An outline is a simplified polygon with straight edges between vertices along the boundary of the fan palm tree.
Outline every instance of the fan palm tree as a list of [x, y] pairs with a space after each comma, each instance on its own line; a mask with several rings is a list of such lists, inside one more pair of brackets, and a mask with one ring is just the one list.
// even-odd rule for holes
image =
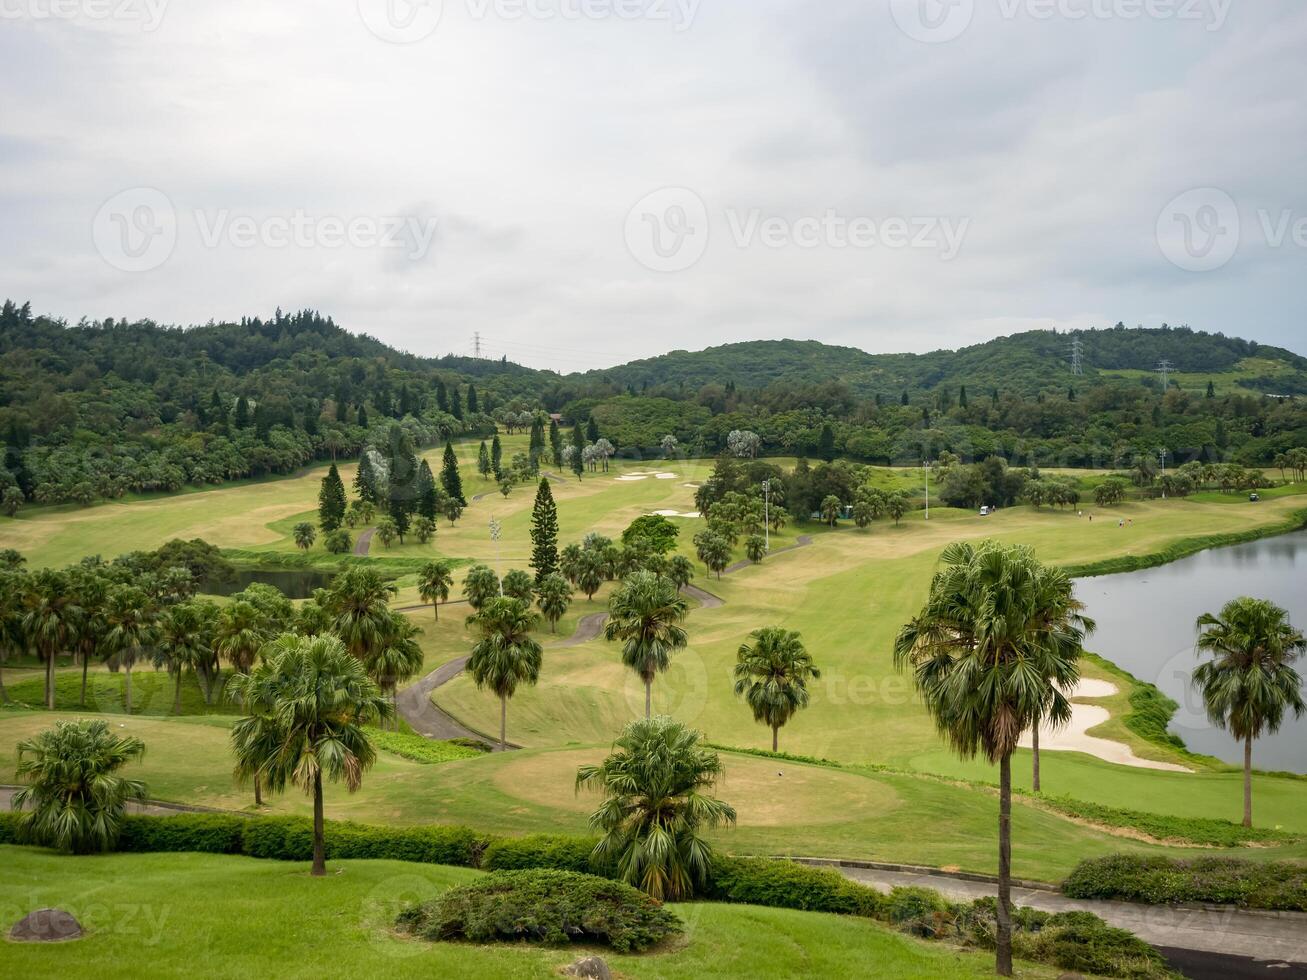
[[264, 648], [262, 662], [248, 674], [232, 678], [230, 696], [246, 705], [249, 715], [235, 722], [231, 735], [237, 761], [235, 769], [239, 778], [252, 777], [279, 793], [289, 781], [311, 795], [313, 802], [313, 876], [326, 874], [323, 802], [323, 776], [333, 782], [344, 781], [349, 792], [357, 791], [365, 771], [375, 762], [375, 752], [363, 726], [375, 719], [387, 719], [392, 706], [366, 672], [362, 663], [348, 652], [340, 640], [332, 636], [304, 637], [285, 633]]
[[254, 604], [241, 600], [229, 604], [221, 610], [213, 633], [212, 650], [217, 657], [226, 659], [238, 674], [249, 673], [259, 650], [270, 638], [262, 617]]
[[57, 721], [53, 729], [48, 729], [18, 743], [17, 779], [25, 785], [14, 794], [12, 804], [15, 810], [31, 809], [22, 818], [20, 833], [25, 840], [78, 854], [109, 850], [117, 839], [126, 802], [145, 799], [145, 783], [125, 778], [118, 771], [144, 754], [145, 744], [138, 738], [113, 734], [103, 720]]
[[752, 643], [744, 643], [739, 647], [734, 671], [736, 696], [744, 696], [756, 721], [768, 725], [772, 733], [772, 752], [778, 751], [778, 731], [800, 710], [809, 704], [808, 680], [821, 678], [820, 670], [816, 668], [798, 633], [778, 627], [767, 627], [751, 632]]
[[614, 591], [609, 603], [609, 617], [605, 625], [605, 638], [609, 641], [622, 641], [622, 663], [637, 673], [645, 685], [645, 718], [651, 717], [651, 693], [652, 683], [657, 674], [668, 670], [672, 653], [687, 646], [687, 635], [681, 624], [688, 616], [688, 603], [671, 580], [642, 570], [629, 577]]
[[1059, 725], [1070, 719], [1070, 705], [1062, 693], [1078, 683], [1079, 642], [1074, 632], [1049, 626], [1037, 604], [1041, 568], [1029, 548], [987, 541], [977, 545], [959, 542], [945, 548], [923, 609], [897, 635], [894, 652], [896, 667], [913, 669], [915, 685], [939, 731], [964, 759], [981, 753], [1000, 769], [999, 841], [996, 969], [1002, 975], [1012, 975], [1010, 887], [1011, 871], [1011, 758], [1022, 732], [1042, 716]]
[[78, 610], [76, 645], [82, 668], [79, 707], [85, 708], [90, 661], [100, 653], [100, 642], [107, 629], [104, 620], [104, 610], [108, 597], [110, 583], [106, 576], [91, 568], [78, 567], [71, 571], [71, 584]]
[[158, 615], [153, 603], [143, 590], [130, 586], [119, 586], [109, 593], [104, 613], [105, 632], [101, 647], [110, 663], [124, 670], [124, 706], [127, 714], [132, 714], [132, 669], [138, 659], [149, 655], [158, 635]]
[[1244, 797], [1243, 826], [1252, 827], [1252, 748], [1255, 738], [1278, 730], [1288, 709], [1300, 718], [1306, 708], [1302, 694], [1302, 678], [1291, 665], [1307, 648], [1307, 638], [1290, 624], [1286, 611], [1267, 600], [1239, 597], [1226, 604], [1218, 616], [1208, 613], [1197, 618], [1197, 652], [1211, 654], [1213, 658], [1200, 664], [1193, 673], [1193, 682], [1201, 691], [1209, 719], [1244, 743], [1243, 789]]
[[441, 561], [433, 561], [424, 565], [418, 575], [418, 589], [421, 600], [432, 603], [435, 619], [439, 619], [439, 605], [447, 602], [453, 582], [452, 572], [448, 563]]
[[388, 642], [392, 624], [389, 602], [397, 588], [383, 579], [373, 568], [349, 568], [335, 578], [327, 592], [325, 606], [334, 618], [334, 631], [352, 655], [367, 664]]
[[57, 656], [69, 647], [76, 637], [76, 629], [81, 612], [72, 593], [68, 576], [62, 572], [44, 569], [29, 575], [23, 599], [22, 628], [28, 643], [45, 663], [45, 700], [47, 709], [54, 710], [54, 667]]
[[575, 786], [604, 792], [605, 800], [589, 819], [590, 827], [605, 834], [594, 848], [595, 858], [615, 858], [621, 879], [660, 900], [690, 898], [696, 884], [705, 883], [711, 860], [711, 848], [700, 832], [736, 823], [735, 808], [708, 794], [724, 771], [717, 754], [701, 744], [700, 734], [665, 716], [630, 722], [615, 742], [613, 751], [601, 764], [580, 766]]
[[158, 663], [163, 664], [174, 679], [174, 697], [173, 714], [182, 714], [182, 684], [187, 671], [199, 678], [211, 655], [205, 616], [202, 603], [186, 602], [165, 608], [159, 618], [157, 655]]
[[542, 660], [542, 646], [530, 635], [539, 620], [525, 601], [510, 597], [497, 597], [488, 600], [466, 621], [481, 634], [470, 655], [466, 667], [478, 688], [489, 688], [501, 701], [500, 750], [506, 749], [506, 719], [507, 703], [520, 683], [534, 685], [538, 681]]
[[501, 584], [498, 576], [494, 570], [484, 564], [472, 565], [465, 575], [463, 591], [468, 603], [474, 610], [478, 610], [493, 598], [502, 595]]
[[398, 684], [409, 680], [419, 672], [423, 663], [423, 653], [416, 640], [421, 631], [402, 613], [390, 612], [391, 622], [384, 642], [364, 663], [369, 675], [394, 707]]
[[561, 573], [555, 572], [544, 577], [536, 588], [538, 605], [544, 618], [549, 622], [551, 631], [556, 633], [558, 620], [565, 614], [572, 600], [572, 590], [567, 580]]
[[671, 579], [678, 589], [682, 589], [690, 583], [694, 576], [694, 566], [692, 561], [686, 556], [678, 554], [671, 557], [667, 563], [666, 576]]
[[838, 497], [832, 495], [828, 495], [820, 502], [820, 512], [823, 522], [832, 527], [836, 526], [839, 517], [842, 511], [842, 504]]
[[311, 548], [316, 538], [316, 529], [312, 523], [308, 522], [298, 522], [293, 529], [293, 538], [297, 547], [306, 551]]
[[24, 572], [0, 568], [0, 704], [9, 703], [9, 698], [3, 682], [3, 662], [8, 656], [21, 650], [26, 642], [22, 628], [23, 608], [23, 599], [26, 587]]

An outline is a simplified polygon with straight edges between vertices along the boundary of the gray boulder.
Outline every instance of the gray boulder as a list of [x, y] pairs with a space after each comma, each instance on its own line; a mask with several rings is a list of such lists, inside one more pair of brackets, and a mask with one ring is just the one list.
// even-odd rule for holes
[[27, 942], [57, 942], [80, 938], [84, 934], [81, 926], [71, 914], [60, 909], [44, 908], [32, 912], [15, 924], [10, 931], [9, 938], [14, 941]]
[[612, 974], [607, 964], [602, 958], [595, 956], [587, 956], [577, 960], [565, 968], [563, 972], [569, 976], [585, 978], [592, 980], [612, 980]]

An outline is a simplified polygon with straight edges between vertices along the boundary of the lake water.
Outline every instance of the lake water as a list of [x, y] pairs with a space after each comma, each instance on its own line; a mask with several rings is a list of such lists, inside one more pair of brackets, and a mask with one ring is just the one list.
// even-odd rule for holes
[[200, 583], [200, 591], [206, 594], [226, 596], [241, 591], [249, 585], [255, 583], [269, 584], [281, 590], [289, 599], [302, 599], [310, 597], [315, 589], [328, 587], [334, 574], [309, 569], [291, 570], [263, 569], [243, 569], [236, 570], [233, 577], [220, 580], [206, 580]]
[[[1242, 595], [1268, 599], [1287, 610], [1295, 627], [1307, 630], [1307, 530], [1229, 547], [1209, 550], [1170, 564], [1142, 571], [1077, 580], [1077, 594], [1099, 626], [1085, 646], [1141, 679], [1152, 683], [1181, 705], [1170, 727], [1194, 751], [1242, 765], [1242, 746], [1207, 720], [1201, 697], [1189, 683], [1198, 659], [1194, 651], [1195, 621], [1204, 611], [1218, 614], [1225, 602]], [[1291, 715], [1277, 734], [1263, 736], [1253, 744], [1255, 768], [1307, 772], [1307, 717], [1294, 721]], [[1294, 664], [1299, 673], [1307, 677], [1307, 657]]]

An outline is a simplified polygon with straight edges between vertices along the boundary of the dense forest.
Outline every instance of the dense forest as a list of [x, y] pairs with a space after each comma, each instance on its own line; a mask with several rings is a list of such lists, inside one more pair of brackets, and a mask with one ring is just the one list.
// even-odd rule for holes
[[[317, 459], [356, 458], [366, 448], [382, 449], [398, 423], [414, 447], [432, 446], [451, 438], [530, 429], [540, 412], [556, 413], [623, 455], [663, 455], [671, 435], [678, 452], [713, 456], [728, 449], [732, 432], [757, 434], [731, 448], [741, 456], [792, 455], [882, 463], [918, 462], [948, 453], [967, 461], [997, 456], [1014, 465], [1128, 467], [1165, 449], [1169, 461], [1268, 465], [1291, 448], [1307, 446], [1307, 357], [1252, 342], [1180, 328], [1116, 328], [1072, 334], [1035, 330], [953, 352], [874, 354], [807, 341], [763, 341], [669, 354], [600, 371], [562, 376], [498, 360], [418, 357], [346, 330], [315, 310], [185, 328], [111, 319], [71, 323], [33, 313], [29, 305], [6, 301], [0, 311], [0, 499], [9, 513], [28, 503], [78, 502], [291, 471]], [[1073, 374], [1067, 357], [1072, 338], [1080, 341], [1084, 374]], [[1165, 388], [1153, 369], [1162, 358], [1172, 366]]]

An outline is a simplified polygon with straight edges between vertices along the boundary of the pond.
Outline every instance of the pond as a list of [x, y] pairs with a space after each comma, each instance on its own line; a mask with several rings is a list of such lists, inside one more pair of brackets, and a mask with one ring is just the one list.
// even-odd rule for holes
[[227, 596], [241, 591], [250, 584], [261, 583], [275, 586], [290, 599], [302, 599], [310, 597], [315, 589], [328, 586], [335, 574], [309, 569], [288, 570], [272, 569], [238, 568], [231, 577], [220, 579], [205, 579], [200, 584], [200, 591], [205, 594]]
[[[1195, 619], [1204, 612], [1218, 613], [1226, 601], [1244, 595], [1270, 600], [1287, 610], [1295, 627], [1307, 630], [1307, 530], [1233, 546], [1208, 550], [1170, 564], [1140, 571], [1077, 580], [1077, 594], [1099, 626], [1085, 646], [1145, 681], [1151, 682], [1180, 705], [1169, 729], [1195, 751], [1242, 765], [1242, 746], [1208, 721], [1200, 694], [1190, 685], [1192, 671], [1199, 661], [1194, 651]], [[1265, 735], [1253, 744], [1255, 768], [1307, 772], [1307, 717], [1294, 721], [1291, 714], [1276, 735]], [[1307, 658], [1300, 658], [1295, 667], [1307, 677]]]

